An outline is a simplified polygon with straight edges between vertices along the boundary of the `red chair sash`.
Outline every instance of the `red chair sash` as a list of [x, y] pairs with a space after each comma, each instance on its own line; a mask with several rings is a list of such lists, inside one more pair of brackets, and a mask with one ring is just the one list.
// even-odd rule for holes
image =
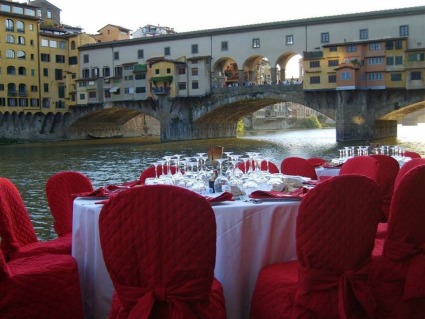
[[[376, 303], [371, 291], [368, 280], [370, 268], [370, 262], [368, 261], [355, 269], [339, 273], [309, 268], [300, 266], [299, 287], [300, 291], [325, 291], [335, 289], [338, 291], [338, 314], [341, 319], [345, 319], [350, 318], [351, 310], [357, 302], [362, 308], [368, 318], [375, 318]], [[302, 300], [298, 299], [297, 302], [305, 303]], [[304, 296], [307, 294], [300, 294]]]
[[194, 279], [183, 283], [177, 286], [164, 288], [160, 287], [132, 287], [119, 285], [115, 287], [121, 302], [125, 309], [129, 309], [129, 315], [128, 319], [148, 319], [151, 312], [156, 301], [165, 302], [169, 303], [170, 315], [170, 319], [194, 319], [198, 318], [193, 309], [189, 304], [204, 301], [209, 297], [205, 295], [205, 279]]
[[417, 245], [403, 241], [398, 241], [386, 239], [385, 248], [385, 256], [393, 261], [406, 262], [407, 266], [405, 278], [404, 297], [406, 299], [425, 297], [425, 244]]

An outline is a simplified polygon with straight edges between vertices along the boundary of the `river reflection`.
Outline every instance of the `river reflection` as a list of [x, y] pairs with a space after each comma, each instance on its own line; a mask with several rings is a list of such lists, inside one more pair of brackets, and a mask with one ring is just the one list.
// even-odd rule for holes
[[[344, 146], [355, 145], [364, 145], [362, 142], [345, 144], [335, 142], [335, 129], [323, 129], [319, 130], [287, 131], [253, 133], [237, 138], [160, 143], [157, 139], [134, 138], [130, 139], [74, 141], [63, 142], [11, 145], [0, 146], [0, 175], [11, 179], [19, 189], [31, 216], [36, 232], [40, 239], [56, 237], [52, 225], [52, 220], [45, 196], [45, 185], [48, 178], [56, 172], [63, 170], [76, 170], [85, 173], [92, 181], [95, 188], [109, 184], [120, 183], [138, 178], [142, 170], [152, 163], [166, 155], [181, 154], [192, 156], [199, 152], [206, 152], [210, 146], [223, 146], [225, 151], [230, 151], [240, 154], [250, 151], [257, 152], [270, 159], [279, 166], [282, 159], [289, 156], [295, 156], [308, 157], [319, 156], [329, 160], [338, 156], [338, 149]], [[373, 142], [389, 145], [401, 145], [425, 155], [425, 142], [418, 130], [425, 127], [399, 127], [398, 138], [377, 141]]]

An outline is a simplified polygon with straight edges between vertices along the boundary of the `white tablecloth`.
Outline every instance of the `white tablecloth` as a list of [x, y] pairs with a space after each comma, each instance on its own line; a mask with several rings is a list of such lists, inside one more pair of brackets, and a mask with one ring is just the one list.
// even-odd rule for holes
[[[295, 243], [295, 224], [300, 202], [296, 201], [272, 201], [256, 204], [237, 201], [221, 203], [213, 206], [216, 218], [217, 228], [217, 247], [215, 271], [215, 276], [223, 285], [226, 302], [227, 318], [232, 319], [249, 318], [250, 301], [258, 273], [263, 266], [276, 262], [292, 260], [296, 258]], [[95, 200], [77, 199], [74, 202], [72, 254], [78, 262], [83, 296], [85, 305], [86, 318], [93, 319], [103, 319], [108, 317], [113, 290], [113, 286], [103, 260], [99, 239], [98, 218], [102, 206], [95, 204]]]

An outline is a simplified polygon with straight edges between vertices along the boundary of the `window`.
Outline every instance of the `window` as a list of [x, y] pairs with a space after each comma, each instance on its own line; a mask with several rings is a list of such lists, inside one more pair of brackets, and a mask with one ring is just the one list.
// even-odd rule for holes
[[122, 66], [118, 66], [114, 68], [114, 75], [117, 76], [122, 76]]
[[415, 72], [411, 72], [410, 75], [410, 79], [413, 80], [421, 80], [422, 76], [421, 78], [421, 72], [419, 71], [413, 71]]
[[19, 75], [26, 75], [26, 68], [24, 67], [19, 67], [18, 72]]
[[49, 19], [53, 18], [52, 17], [52, 12], [51, 11], [47, 11], [46, 13], [46, 17]]
[[178, 90], [186, 90], [186, 82], [179, 82], [178, 85]]
[[374, 43], [370, 43], [369, 46], [369, 50], [372, 51], [376, 51], [381, 50], [381, 43], [377, 42], [372, 42]]
[[329, 43], [330, 41], [330, 37], [329, 32], [323, 32], [325, 33], [321, 33], [321, 43]]
[[402, 40], [395, 40], [395, 49], [398, 50], [402, 49], [403, 48], [403, 44]]
[[397, 82], [402, 81], [402, 74], [400, 73], [392, 73], [391, 76], [391, 82]]
[[14, 51], [10, 49], [6, 50], [6, 57], [9, 58], [15, 58], [15, 51]]
[[359, 34], [359, 38], [360, 40], [364, 40], [368, 39], [368, 29], [360, 29]]
[[260, 40], [259, 38], [256, 38], [252, 39], [252, 48], [260, 48]]
[[179, 75], [183, 75], [186, 74], [186, 68], [184, 67], [179, 67], [178, 69], [178, 73]]
[[65, 98], [65, 86], [62, 85], [58, 87], [58, 97], [61, 98]]
[[23, 45], [25, 45], [25, 37], [21, 36], [18, 36], [18, 44]]
[[74, 65], [78, 64], [78, 57], [76, 56], [72, 56], [74, 57], [69, 57], [69, 65]]
[[66, 42], [64, 41], [59, 41], [58, 43], [58, 47], [61, 49], [66, 49]]
[[424, 61], [425, 55], [425, 53], [415, 53], [413, 54], [409, 54], [408, 58], [409, 60], [409, 62]]
[[351, 73], [349, 72], [342, 72], [340, 75], [340, 79], [343, 80], [350, 80], [351, 78]]
[[84, 54], [83, 57], [83, 63], [89, 63], [89, 55], [88, 54]]
[[88, 94], [88, 98], [91, 99], [95, 99], [97, 95], [96, 96], [96, 91], [89, 91]]
[[99, 76], [99, 68], [95, 67], [93, 67], [91, 71], [92, 71], [92, 78], [98, 78]]
[[199, 89], [199, 85], [198, 81], [192, 81], [192, 89]]
[[10, 75], [15, 75], [16, 73], [16, 68], [13, 66], [8, 66], [7, 69], [7, 74]]
[[71, 50], [75, 50], [76, 48], [76, 42], [75, 41], [71, 41]]
[[346, 47], [346, 52], [355, 52], [357, 51], [357, 47], [353, 45], [349, 46]]
[[408, 36], [409, 34], [409, 26], [407, 25], [401, 25], [399, 28], [399, 35], [402, 36]]
[[104, 66], [102, 70], [103, 76], [104, 77], [109, 77], [110, 75], [110, 69], [107, 65], [105, 68]]
[[116, 51], [113, 53], [114, 59], [115, 60], [119, 60], [119, 53], [120, 52]]
[[37, 107], [39, 106], [38, 99], [32, 98], [30, 100], [30, 106], [33, 107]]
[[82, 78], [89, 78], [90, 76], [90, 70], [88, 69], [83, 69], [82, 72]]
[[50, 62], [50, 55], [45, 53], [41, 53], [41, 61], [46, 62]]
[[26, 57], [26, 53], [24, 51], [20, 50], [18, 50], [17, 55], [17, 59], [25, 59]]
[[48, 83], [44, 83], [43, 86], [43, 92], [48, 93], [49, 91], [49, 84]]
[[223, 41], [222, 43], [221, 41], [221, 51], [228, 51], [228, 43], [227, 41]]
[[191, 71], [191, 75], [194, 76], [198, 76], [198, 68], [192, 68]]
[[293, 45], [294, 43], [294, 36], [292, 35], [287, 35], [286, 38], [286, 45]]
[[403, 65], [403, 56], [396, 56], [395, 59], [395, 65]]
[[198, 51], [198, 44], [192, 44], [191, 47], [191, 52], [192, 54], [196, 54], [200, 53]]
[[369, 74], [367, 76], [368, 80], [373, 81], [382, 80], [383, 78], [383, 74], [380, 72], [375, 72], [371, 73], [367, 73]]
[[331, 60], [328, 60], [328, 66], [330, 67], [334, 66], [338, 66], [339, 65], [339, 61], [335, 59]]
[[43, 76], [48, 77], [48, 68], [43, 68]]
[[376, 65], [383, 64], [383, 57], [371, 57], [373, 58], [368, 58], [367, 60], [369, 65]]
[[191, 64], [198, 64], [198, 59], [193, 59], [192, 61], [191, 59]]
[[165, 47], [164, 50], [164, 55], [167, 56], [171, 55], [171, 51], [170, 47]]
[[310, 68], [316, 68], [320, 67], [320, 61], [310, 61]]
[[65, 63], [65, 56], [63, 55], [56, 55], [56, 63]]
[[5, 21], [6, 31], [13, 32], [14, 30], [14, 24], [13, 20], [9, 19], [8, 19]]
[[53, 40], [50, 40], [49, 45], [51, 48], [57, 48], [57, 41]]
[[335, 46], [331, 46], [333, 47], [329, 47], [329, 52], [337, 52], [338, 50], [339, 49]]
[[13, 35], [8, 34], [7, 36], [6, 34], [6, 42], [9, 43], [13, 43], [13, 44], [15, 43], [15, 39]]
[[139, 59], [143, 59], [144, 57], [144, 51], [145, 50], [141, 49], [137, 51], [137, 58]]
[[320, 84], [320, 76], [311, 76], [310, 79], [310, 84]]
[[146, 78], [146, 73], [144, 72], [139, 72], [135, 74], [135, 80], [145, 80]]
[[36, 85], [32, 85], [30, 88], [31, 92], [37, 92], [38, 90]]
[[63, 73], [62, 69], [55, 69], [55, 80], [62, 80], [63, 78]]
[[48, 47], [49, 43], [50, 42], [46, 39], [42, 39], [41, 42], [41, 46], [44, 47]]
[[328, 83], [336, 83], [337, 78], [336, 75], [328, 75]]
[[155, 69], [155, 74], [158, 75], [159, 75], [160, 71], [159, 69]]
[[137, 93], [141, 94], [146, 93], [146, 87], [136, 87], [135, 89], [135, 93]]
[[166, 71], [167, 74], [170, 74], [171, 72], [171, 68], [167, 68]]

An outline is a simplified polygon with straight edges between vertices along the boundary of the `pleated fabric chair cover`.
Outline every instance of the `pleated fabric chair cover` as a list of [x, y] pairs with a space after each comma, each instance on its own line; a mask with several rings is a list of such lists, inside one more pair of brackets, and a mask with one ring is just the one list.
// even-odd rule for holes
[[376, 258], [372, 277], [374, 290], [379, 306], [379, 318], [421, 319], [425, 318], [425, 251], [424, 247], [425, 239], [425, 166], [419, 166], [412, 169], [405, 174], [394, 191], [388, 223], [388, 228], [382, 256]]
[[357, 174], [366, 176], [373, 179], [374, 181], [378, 182], [379, 167], [379, 163], [377, 159], [370, 156], [357, 156], [348, 159], [341, 167], [339, 175], [352, 174]]
[[1, 247], [5, 256], [6, 260], [22, 257], [46, 253], [63, 254], [71, 255], [71, 243], [72, 239], [70, 235], [47, 241], [38, 241], [37, 237], [21, 196], [15, 185], [8, 178], [0, 178], [0, 227]]
[[373, 318], [376, 309], [369, 285], [368, 278], [371, 255], [377, 226], [380, 216], [379, 208], [381, 196], [378, 184], [368, 177], [357, 175], [342, 175], [327, 179], [308, 192], [301, 202], [297, 219], [296, 240], [298, 261], [285, 262], [267, 266], [261, 270], [256, 283], [251, 305], [251, 319], [262, 318], [315, 318], [319, 319], [346, 318]]
[[[162, 165], [158, 165], [155, 172], [155, 168], [154, 166], [150, 166], [143, 170], [139, 178], [141, 182], [141, 184], [144, 184], [146, 179], [148, 178], [152, 178], [156, 177], [156, 173], [158, 177], [163, 174], [163, 169]], [[175, 174], [177, 170], [178, 169], [174, 166], [171, 166], [170, 169], [171, 174]], [[166, 174], [168, 173], [168, 169], [166, 166], [164, 169], [164, 174]]]
[[102, 209], [99, 220], [100, 240], [105, 263], [112, 280], [115, 290], [110, 318], [225, 318], [225, 304], [222, 286], [214, 277], [216, 246], [216, 226], [214, 212], [205, 198], [186, 189], [169, 185], [149, 185], [128, 190], [111, 199]]
[[307, 158], [306, 160], [315, 167], [319, 167], [323, 165], [328, 162], [324, 159], [319, 157], [310, 157], [312, 158]]
[[421, 155], [419, 153], [412, 151], [405, 151], [404, 154], [405, 157], [409, 157], [413, 159], [414, 158], [421, 158]]
[[74, 197], [70, 194], [74, 194], [93, 191], [93, 187], [89, 178], [85, 175], [79, 172], [73, 171], [62, 171], [51, 176], [46, 183], [46, 193], [47, 199], [54, 221], [54, 228], [59, 237], [66, 235], [70, 235], [72, 232], [72, 225], [73, 203]]
[[[278, 167], [277, 166], [277, 165], [272, 162], [267, 162], [266, 160], [262, 160], [260, 166], [261, 171], [267, 171], [273, 174], [275, 173], [279, 173], [280, 172]], [[246, 171], [248, 171], [251, 166], [251, 165], [250, 161], [249, 161], [245, 163], [241, 162], [238, 163], [237, 166], [242, 172], [246, 173]]]
[[281, 168], [280, 173], [288, 175], [296, 175], [310, 178], [317, 181], [317, 175], [314, 166], [305, 159], [300, 157], [288, 157], [283, 159], [281, 163]]
[[413, 168], [421, 165], [425, 165], [425, 158], [413, 158], [413, 159], [405, 163], [401, 166], [399, 171], [396, 177], [394, 184], [394, 189], [397, 186], [404, 175]]
[[382, 210], [386, 220], [388, 218], [391, 199], [393, 193], [395, 180], [400, 168], [398, 161], [392, 157], [387, 155], [369, 155], [373, 158], [377, 159], [379, 163], [379, 168], [378, 172], [377, 181], [383, 193], [383, 197]]
[[26, 319], [30, 318], [39, 319], [56, 319], [60, 318], [69, 319], [80, 319], [84, 318], [83, 307], [80, 290], [80, 284], [77, 264], [73, 257], [66, 255], [43, 255], [20, 258], [6, 263], [1, 250], [0, 251], [0, 318], [5, 319]]

